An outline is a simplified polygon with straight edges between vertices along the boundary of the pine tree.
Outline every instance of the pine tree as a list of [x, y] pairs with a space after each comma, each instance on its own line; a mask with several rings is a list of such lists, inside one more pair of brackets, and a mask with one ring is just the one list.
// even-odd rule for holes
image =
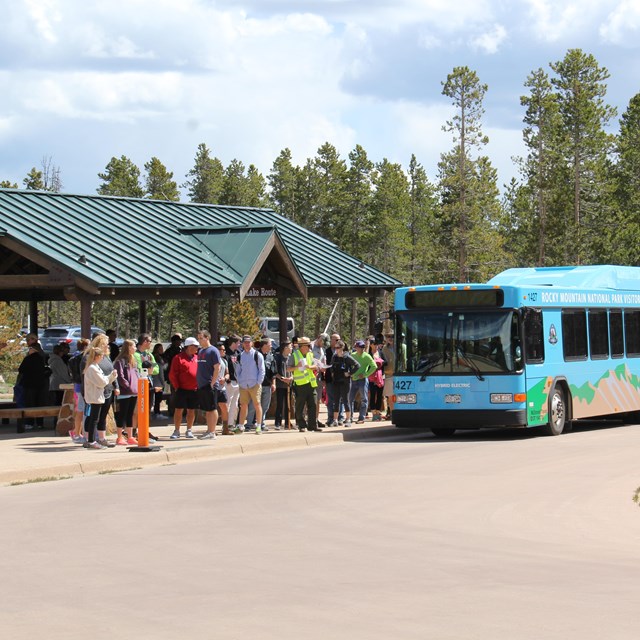
[[345, 180], [344, 187], [340, 189], [340, 193], [344, 192], [344, 202], [342, 206], [336, 203], [334, 216], [335, 240], [338, 245], [344, 247], [354, 256], [370, 260], [375, 251], [372, 246], [376, 237], [371, 209], [373, 192], [374, 163], [370, 161], [362, 145], [357, 145], [349, 154], [349, 167], [344, 176]]
[[282, 215], [295, 222], [298, 208], [298, 195], [300, 170], [292, 164], [292, 155], [290, 149], [286, 148], [280, 152], [273, 164], [267, 179], [270, 189], [270, 193], [269, 197], [271, 206]]
[[36, 167], [32, 167], [32, 168], [24, 179], [23, 182], [25, 189], [30, 190], [44, 190], [44, 185], [42, 171], [37, 170]]
[[250, 301], [245, 299], [241, 302], [236, 303], [230, 306], [228, 310], [224, 315], [221, 322], [222, 332], [225, 335], [237, 334], [241, 336], [247, 334], [257, 339], [259, 336], [259, 321], [254, 308]]
[[544, 266], [546, 262], [547, 228], [549, 213], [555, 185], [554, 179], [559, 168], [557, 149], [557, 140], [561, 126], [557, 99], [548, 76], [541, 68], [528, 75], [525, 85], [530, 91], [529, 95], [520, 97], [521, 105], [527, 107], [524, 118], [525, 126], [523, 137], [529, 152], [522, 165], [523, 174], [531, 191], [534, 207], [532, 212], [536, 219], [537, 233], [537, 265]]
[[180, 198], [180, 194], [177, 187], [177, 183], [173, 179], [173, 172], [169, 172], [163, 163], [157, 157], [153, 157], [144, 166], [146, 172], [145, 181], [145, 187], [146, 191], [145, 196], [151, 199], [173, 201], [177, 202]]
[[556, 90], [559, 112], [562, 124], [562, 136], [559, 142], [559, 150], [565, 165], [571, 168], [572, 206], [572, 219], [565, 220], [565, 226], [571, 235], [571, 246], [567, 248], [572, 262], [579, 263], [596, 259], [601, 239], [600, 230], [608, 215], [610, 185], [607, 181], [607, 157], [613, 146], [613, 136], [605, 132], [605, 128], [616, 113], [615, 109], [605, 103], [606, 81], [610, 75], [606, 68], [599, 66], [595, 58], [579, 49], [570, 49], [562, 60], [550, 65], [556, 75], [551, 81]]
[[18, 184], [16, 183], [12, 183], [11, 181], [7, 180], [3, 180], [1, 181], [0, 182], [0, 188], [18, 189]]
[[487, 157], [473, 158], [472, 151], [481, 149], [489, 140], [482, 132], [481, 119], [484, 112], [482, 102], [488, 87], [480, 82], [475, 72], [466, 67], [456, 67], [443, 84], [443, 94], [451, 99], [456, 110], [453, 118], [442, 128], [446, 131], [453, 133], [455, 147], [450, 152], [442, 154], [439, 164], [439, 189], [441, 197], [443, 218], [443, 241], [449, 255], [451, 276], [461, 282], [468, 281], [473, 273], [479, 276], [487, 270], [483, 263], [488, 248], [490, 256], [499, 249], [495, 246], [487, 247], [487, 241], [499, 241], [498, 233], [490, 233], [495, 227], [499, 213], [498, 191], [496, 184], [497, 177]]
[[433, 281], [433, 271], [438, 269], [442, 259], [441, 252], [441, 245], [438, 240], [439, 234], [438, 204], [434, 186], [430, 182], [422, 165], [418, 163], [416, 157], [412, 154], [409, 165], [409, 185], [410, 207], [408, 219], [409, 244], [408, 249], [406, 275], [403, 281], [409, 284], [419, 284]]
[[611, 262], [634, 265], [640, 264], [640, 250], [637, 239], [640, 235], [640, 92], [632, 97], [627, 108], [621, 117], [619, 134], [617, 140], [616, 149], [618, 160], [612, 171], [615, 181], [616, 216], [614, 220], [617, 224], [609, 228], [608, 236], [615, 236], [615, 241], [612, 237], [610, 245], [612, 249]]
[[224, 172], [224, 179], [222, 192], [219, 204], [235, 206], [244, 206], [247, 199], [247, 179], [245, 165], [239, 160], [233, 159], [226, 168]]
[[364, 257], [370, 263], [403, 281], [407, 280], [410, 258], [409, 249], [410, 245], [408, 220], [410, 215], [411, 203], [407, 177], [400, 164], [391, 162], [386, 158], [377, 164], [374, 178], [375, 190], [372, 200], [371, 209], [374, 217], [371, 224], [374, 234], [371, 240], [363, 245]]
[[204, 143], [199, 143], [193, 168], [187, 174], [187, 179], [181, 187], [186, 188], [190, 201], [198, 203], [217, 204], [221, 203], [221, 199], [224, 181], [224, 167], [218, 158], [212, 158], [210, 151]]
[[319, 148], [315, 157], [305, 168], [309, 182], [306, 186], [308, 190], [308, 197], [306, 202], [309, 210], [305, 212], [304, 225], [313, 231], [344, 247], [346, 240], [340, 237], [345, 207], [345, 190], [347, 174], [346, 162], [341, 158], [336, 148], [327, 142]]
[[121, 196], [128, 197], [143, 198], [144, 192], [140, 184], [140, 170], [130, 159], [123, 155], [119, 159], [113, 156], [106, 166], [106, 171], [97, 175], [104, 183], [98, 187], [97, 192], [102, 195]]
[[244, 201], [243, 206], [256, 207], [264, 207], [268, 206], [268, 201], [266, 193], [266, 181], [263, 176], [252, 163], [248, 168], [247, 172]]
[[4, 302], [0, 302], [0, 377], [6, 377], [7, 374], [15, 371], [23, 354], [19, 336], [20, 328], [20, 324], [18, 319], [11, 306]]

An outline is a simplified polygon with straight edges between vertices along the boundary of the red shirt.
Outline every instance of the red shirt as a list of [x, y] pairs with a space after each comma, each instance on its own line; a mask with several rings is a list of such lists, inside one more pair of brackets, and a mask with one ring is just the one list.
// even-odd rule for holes
[[197, 353], [190, 357], [184, 352], [179, 352], [172, 360], [169, 372], [169, 379], [174, 388], [178, 388], [190, 390], [197, 390], [197, 384], [196, 377], [198, 365]]

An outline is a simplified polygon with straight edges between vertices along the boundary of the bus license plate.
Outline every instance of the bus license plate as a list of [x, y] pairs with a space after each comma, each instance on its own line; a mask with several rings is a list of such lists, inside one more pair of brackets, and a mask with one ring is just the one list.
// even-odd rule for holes
[[448, 394], [444, 396], [445, 402], [446, 403], [461, 403], [461, 395], [459, 394]]

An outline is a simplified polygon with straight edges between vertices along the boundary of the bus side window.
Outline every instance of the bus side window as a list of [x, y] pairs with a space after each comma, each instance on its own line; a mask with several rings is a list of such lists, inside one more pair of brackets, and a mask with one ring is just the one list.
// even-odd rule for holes
[[544, 345], [543, 324], [542, 309], [526, 308], [524, 312], [524, 329], [525, 351], [526, 363], [540, 363], [544, 362]]
[[620, 358], [624, 357], [624, 337], [623, 328], [622, 309], [611, 309], [609, 313], [609, 328], [610, 340], [611, 358]]
[[563, 355], [565, 361], [571, 361], [586, 360], [588, 355], [586, 310], [579, 308], [566, 308], [561, 310]]
[[640, 357], [640, 311], [634, 310], [624, 310], [624, 324], [625, 342], [627, 357]]

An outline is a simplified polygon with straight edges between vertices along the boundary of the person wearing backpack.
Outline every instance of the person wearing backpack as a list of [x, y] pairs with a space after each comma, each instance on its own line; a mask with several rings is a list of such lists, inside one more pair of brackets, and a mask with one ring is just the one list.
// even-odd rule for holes
[[327, 416], [331, 421], [330, 426], [335, 427], [339, 425], [339, 415], [341, 406], [344, 406], [345, 417], [344, 426], [348, 427], [351, 426], [351, 406], [349, 402], [351, 383], [351, 377], [358, 369], [360, 365], [346, 349], [345, 342], [339, 339], [334, 343], [331, 364], [332, 384], [334, 387], [334, 399], [332, 416]]
[[359, 415], [356, 423], [360, 424], [364, 423], [367, 411], [368, 403], [368, 398], [369, 376], [376, 371], [377, 367], [372, 357], [365, 350], [365, 341], [359, 340], [354, 343], [355, 352], [350, 355], [358, 362], [359, 366], [358, 370], [352, 375], [352, 381], [349, 399], [351, 414], [354, 415], [354, 403], [359, 392], [360, 398]]
[[[265, 421], [267, 413], [270, 407], [272, 396], [276, 388], [276, 364], [272, 350], [272, 343], [271, 339], [267, 337], [260, 340], [259, 345], [259, 351], [262, 355], [264, 359], [265, 375], [261, 385], [261, 391], [260, 402], [263, 416], [261, 425], [256, 420], [256, 433], [259, 426], [262, 431], [269, 431], [265, 425]], [[255, 417], [255, 408], [252, 406], [247, 418], [247, 424], [251, 425]]]
[[89, 340], [85, 339], [79, 339], [76, 344], [76, 350], [69, 359], [68, 366], [74, 388], [74, 429], [70, 432], [70, 436], [75, 444], [84, 444], [86, 440], [83, 429], [84, 419], [85, 404], [82, 391], [82, 363], [84, 354], [89, 345]]
[[386, 362], [382, 353], [382, 342], [376, 343], [370, 353], [373, 358], [377, 368], [369, 377], [370, 403], [369, 407], [372, 412], [372, 421], [380, 421], [382, 418], [384, 377], [384, 369]]
[[256, 414], [256, 434], [260, 434], [263, 417], [262, 407], [260, 401], [262, 382], [265, 376], [264, 358], [261, 352], [255, 350], [253, 346], [253, 338], [246, 334], [242, 339], [242, 351], [238, 359], [236, 367], [238, 384], [240, 388], [240, 411], [238, 432], [243, 432], [248, 412], [249, 403], [253, 402]]

